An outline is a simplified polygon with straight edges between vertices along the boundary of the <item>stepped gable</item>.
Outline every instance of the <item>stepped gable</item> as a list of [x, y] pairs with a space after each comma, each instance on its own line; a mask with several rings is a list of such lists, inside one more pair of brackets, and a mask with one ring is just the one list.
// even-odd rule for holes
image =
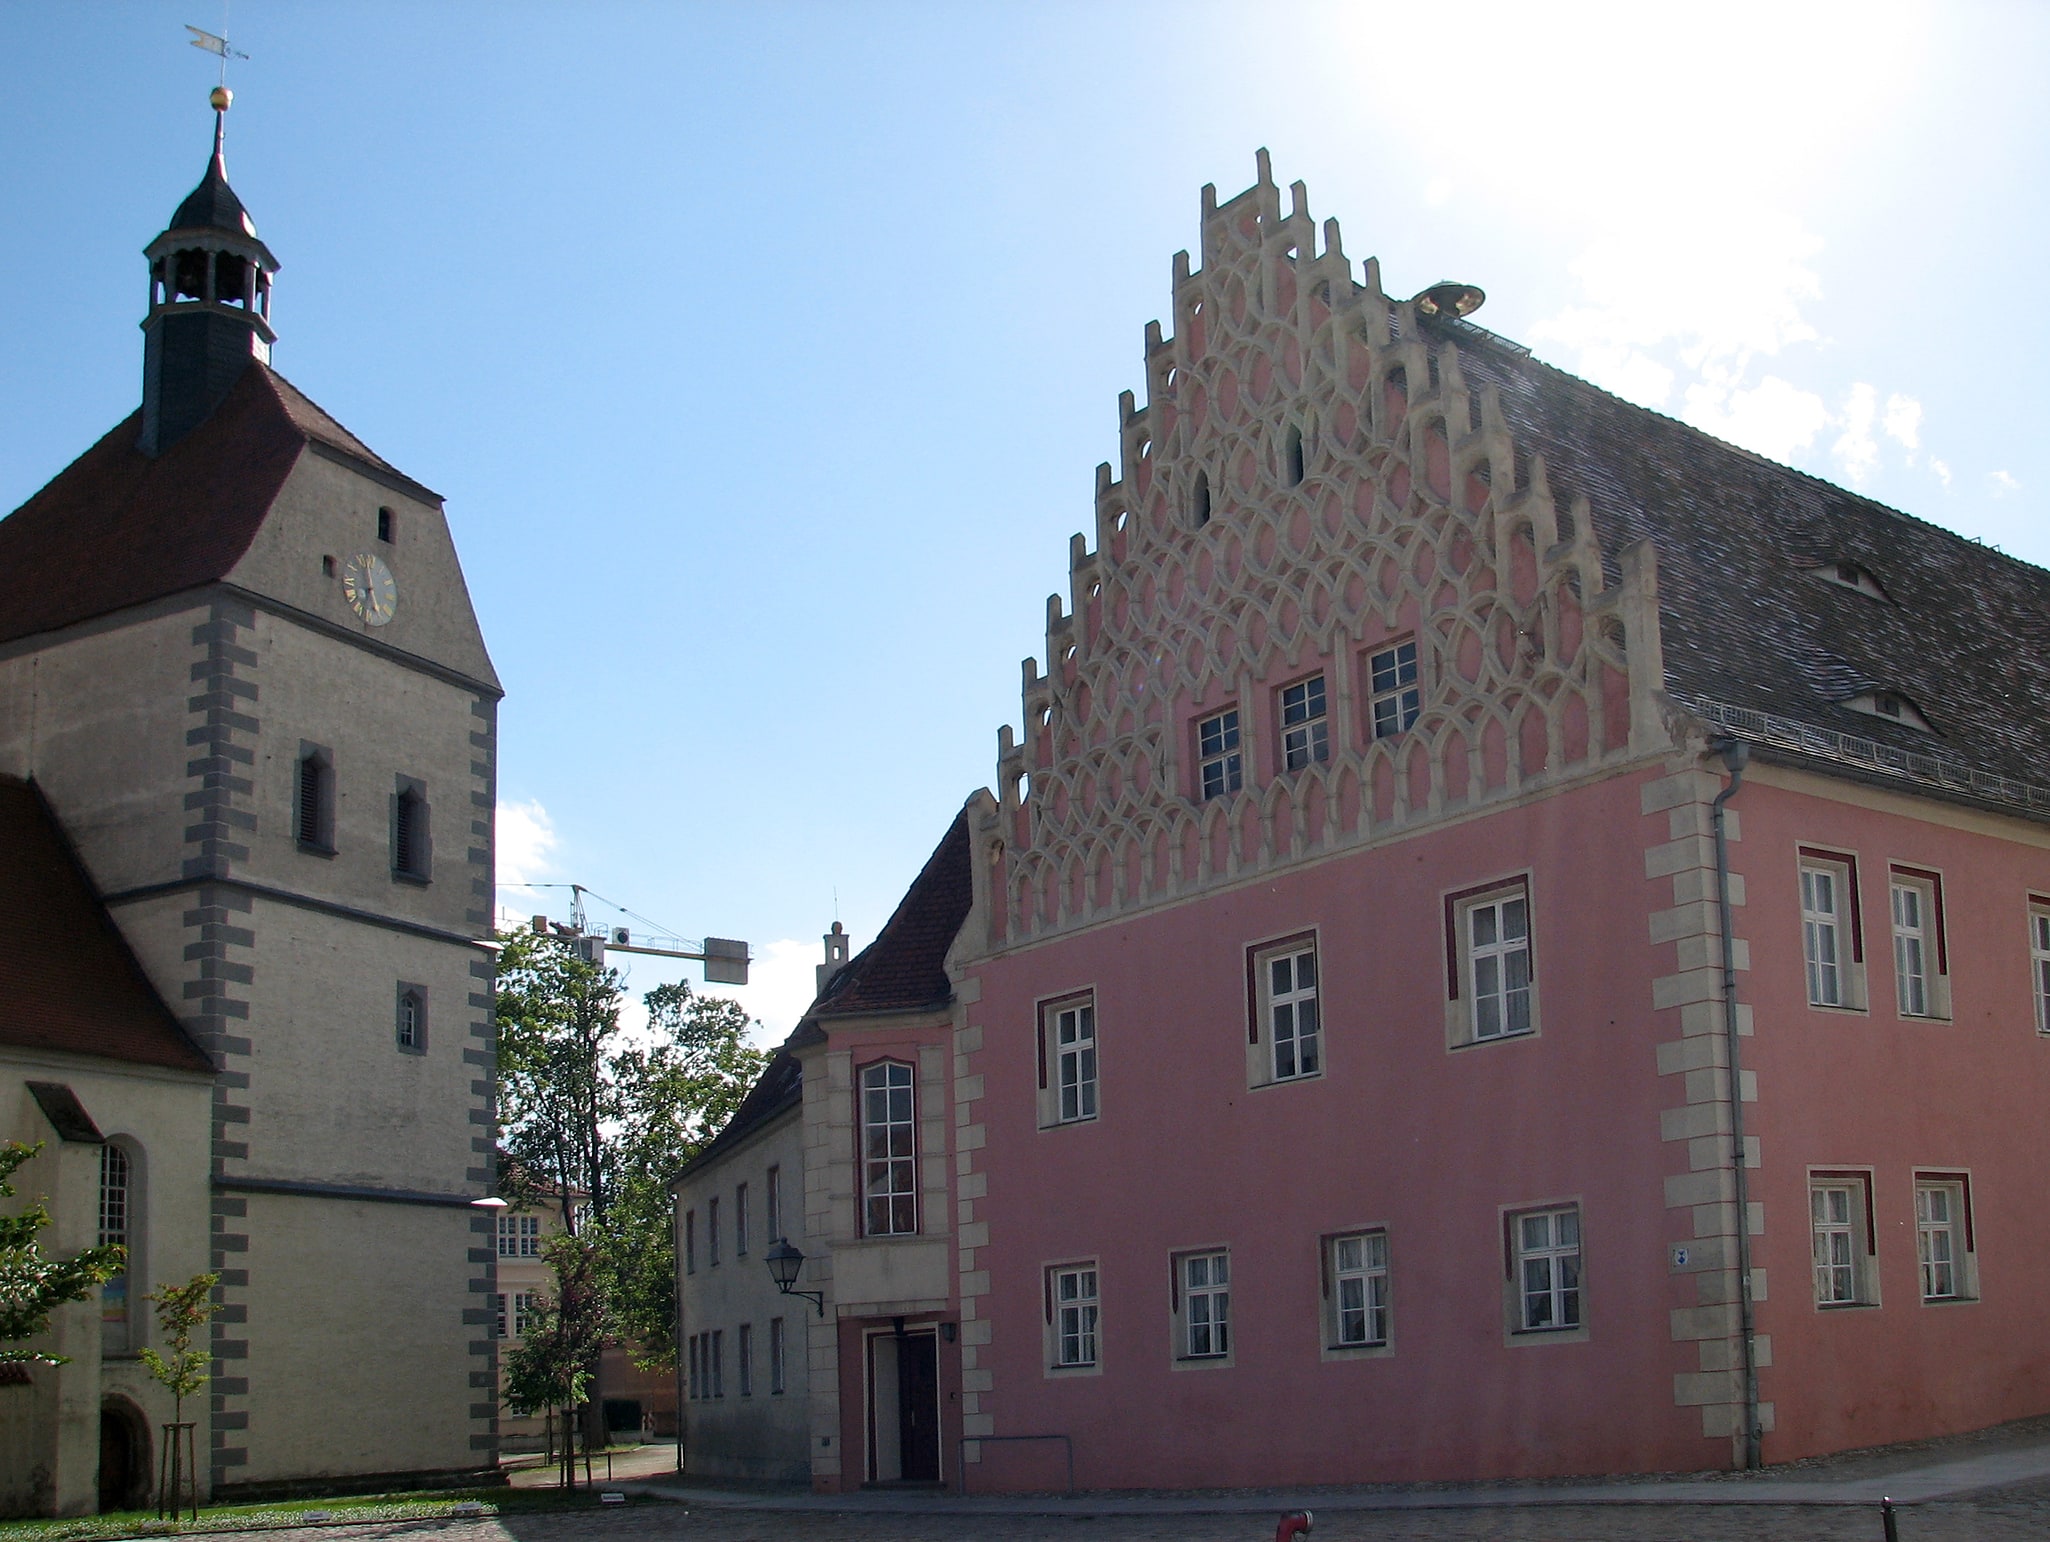
[[241, 560], [303, 450], [313, 444], [357, 462], [433, 502], [436, 496], [406, 479], [276, 372], [252, 360], [209, 420], [153, 458], [137, 448], [141, 411], [124, 420], [6, 519], [0, 521], [0, 643], [54, 630], [219, 580]]
[[944, 962], [969, 910], [972, 897], [967, 813], [958, 814], [874, 941], [835, 973], [787, 1045], [796, 1049], [817, 1041], [815, 1018], [933, 1010], [950, 1002], [954, 990]]
[[37, 1052], [65, 1052], [211, 1075], [214, 1065], [185, 1032], [151, 985], [100, 901], [41, 791], [32, 783], [0, 775], [0, 1044]]
[[[2050, 783], [2050, 573], [1622, 400], [1472, 328], [1455, 324], [1430, 329], [1458, 345], [1469, 386], [1494, 388], [1519, 451], [1543, 455], [1553, 487], [1586, 496], [1604, 550], [1650, 536], [1658, 550], [1662, 629], [1669, 690], [1682, 702], [1724, 702], [1780, 715], [2025, 782]], [[1903, 693], [1927, 715], [1936, 736], [1840, 704], [1875, 687]], [[1879, 596], [1820, 577], [1841, 561], [1876, 579]]]
[[[1285, 211], [1263, 150], [1255, 186], [1223, 205], [1205, 188], [1200, 268], [1175, 257], [1172, 335], [1146, 328], [1146, 404], [1120, 397], [1120, 465], [1098, 467], [1095, 541], [1071, 539], [1069, 596], [1049, 596], [1044, 669], [1023, 662], [1023, 733], [1000, 729], [993, 936], [1012, 942], [1167, 900], [1660, 752], [1709, 729], [1708, 702], [1762, 711], [2008, 777], [2041, 776], [2043, 720], [2029, 705], [2050, 698], [2050, 576], [1614, 398], [1482, 330], [1385, 295], [1375, 259], [1353, 269], [1334, 220], [1312, 222], [1300, 182]], [[1245, 788], [1198, 801], [1193, 722], [1230, 704], [1253, 735], [1267, 692], [1323, 671], [1334, 722], [1328, 760], [1275, 772], [1272, 746], [1248, 738]], [[1419, 641], [1424, 710], [1406, 733], [1377, 739], [1364, 728], [1367, 653], [1389, 639]], [[1929, 716], [1935, 736], [1840, 705], [1862, 689], [1899, 691]], [[1842, 561], [1870, 575], [1878, 596], [1821, 577]]]

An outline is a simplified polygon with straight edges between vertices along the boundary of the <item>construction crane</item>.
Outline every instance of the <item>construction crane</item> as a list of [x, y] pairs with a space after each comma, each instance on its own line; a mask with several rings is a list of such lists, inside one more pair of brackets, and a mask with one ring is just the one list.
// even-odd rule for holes
[[[706, 983], [747, 985], [751, 955], [748, 942], [714, 936], [696, 940], [674, 935], [651, 920], [577, 883], [508, 885], [524, 889], [567, 888], [572, 892], [572, 914], [568, 923], [554, 922], [541, 913], [532, 917], [532, 931], [544, 935], [555, 935], [571, 943], [583, 960], [602, 967], [611, 952], [701, 961]], [[592, 927], [586, 896], [650, 928], [638, 938], [628, 925]]]

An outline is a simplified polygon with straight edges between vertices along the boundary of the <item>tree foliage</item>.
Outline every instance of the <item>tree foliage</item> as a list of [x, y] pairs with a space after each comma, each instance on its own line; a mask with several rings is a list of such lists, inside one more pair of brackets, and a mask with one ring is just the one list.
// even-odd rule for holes
[[511, 1160], [501, 1173], [501, 1195], [517, 1208], [536, 1209], [551, 1203], [562, 1209], [565, 1230], [576, 1231], [581, 1221], [572, 1202], [581, 1194], [585, 1216], [602, 1221], [610, 1199], [610, 1172], [604, 1132], [620, 1115], [607, 1057], [617, 1035], [621, 980], [617, 973], [581, 958], [570, 939], [520, 930], [503, 936], [498, 960], [497, 1029], [501, 1142]]
[[221, 1309], [212, 1299], [212, 1291], [219, 1282], [219, 1273], [202, 1273], [180, 1285], [164, 1284], [144, 1298], [156, 1304], [158, 1327], [171, 1353], [162, 1354], [152, 1347], [144, 1347], [139, 1353], [150, 1375], [174, 1395], [174, 1421], [182, 1421], [182, 1402], [208, 1384], [211, 1350], [193, 1348], [193, 1335]]
[[560, 1461], [563, 1486], [574, 1486], [572, 1411], [590, 1397], [590, 1384], [608, 1328], [609, 1315], [604, 1297], [599, 1247], [589, 1234], [575, 1235], [565, 1232], [551, 1237], [543, 1253], [555, 1276], [555, 1294], [532, 1303], [524, 1338], [504, 1354], [502, 1386], [505, 1403], [516, 1412], [529, 1414], [560, 1409], [565, 1437]]
[[727, 1124], [766, 1063], [767, 1056], [744, 1043], [749, 1020], [737, 1001], [694, 994], [685, 983], [663, 985], [645, 995], [653, 1044], [624, 1050], [613, 1061], [613, 1075], [629, 1091], [614, 1144], [615, 1179], [606, 1228], [608, 1285], [619, 1327], [643, 1369], [669, 1369], [675, 1365], [675, 1275], [673, 1207], [668, 1181]]
[[[51, 1313], [61, 1305], [86, 1299], [96, 1287], [120, 1272], [126, 1251], [117, 1244], [100, 1245], [59, 1260], [43, 1254], [38, 1236], [53, 1218], [42, 1200], [14, 1214], [0, 1217], [0, 1363], [19, 1362], [64, 1363], [65, 1357], [45, 1352], [25, 1352], [10, 1347], [47, 1332]], [[0, 1144], [0, 1199], [14, 1196], [11, 1175], [41, 1150], [41, 1142], [31, 1145], [11, 1140]]]
[[508, 1157], [501, 1176], [501, 1195], [520, 1208], [564, 1207], [565, 1229], [591, 1241], [595, 1288], [602, 1293], [613, 1330], [623, 1336], [644, 1368], [674, 1366], [674, 1238], [668, 1182], [726, 1124], [767, 1061], [744, 1041], [751, 1022], [737, 1001], [697, 995], [684, 983], [659, 986], [644, 997], [650, 1019], [646, 1042], [627, 1042], [620, 1032], [621, 978], [616, 972], [581, 959], [571, 938], [521, 931], [501, 937], [498, 1001], [501, 1140]]

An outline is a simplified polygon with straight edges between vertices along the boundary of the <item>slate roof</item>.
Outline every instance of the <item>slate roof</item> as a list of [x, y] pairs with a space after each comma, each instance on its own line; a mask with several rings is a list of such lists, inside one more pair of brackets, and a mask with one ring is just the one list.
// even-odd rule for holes
[[[1519, 483], [1530, 455], [1541, 453], [1562, 518], [1577, 493], [1587, 495], [1606, 560], [1638, 538], [1651, 537], [1657, 549], [1667, 690], [1684, 704], [1718, 701], [1794, 719], [1916, 755], [1935, 755], [1982, 773], [2050, 787], [2050, 573], [1618, 398], [1470, 324], [1438, 322], [1426, 330], [1456, 340], [1468, 387], [1494, 386], [1517, 446]], [[1874, 689], [1898, 690], [1925, 712], [1935, 735], [1844, 707], [1842, 701]], [[1851, 561], [1878, 579], [1884, 599], [1817, 577], [1815, 565]]]
[[958, 814], [874, 941], [835, 973], [719, 1135], [671, 1181], [676, 1182], [802, 1100], [802, 1072], [793, 1052], [826, 1039], [820, 1019], [939, 1009], [952, 1001], [953, 987], [943, 964], [973, 900], [966, 807]]
[[177, 209], [167, 230], [215, 229], [230, 231], [250, 237], [256, 237], [256, 228], [243, 205], [228, 183], [225, 171], [220, 125], [218, 117], [213, 152], [206, 172], [201, 182]]
[[945, 957], [968, 912], [972, 898], [967, 816], [965, 807], [957, 816], [872, 944], [839, 969], [808, 1013], [806, 1018], [934, 1009], [951, 1001], [953, 985], [944, 968]]
[[141, 410], [119, 424], [0, 524], [0, 643], [57, 629], [221, 579], [241, 560], [300, 455], [315, 443], [414, 486], [275, 371], [253, 360], [209, 419], [154, 459], [137, 449]]
[[40, 790], [32, 783], [0, 775], [0, 1045], [35, 1051], [61, 1051], [207, 1074], [215, 1069], [158, 995], [104, 907]]
[[778, 1050], [720, 1133], [671, 1179], [672, 1186], [743, 1139], [747, 1135], [769, 1123], [802, 1101], [802, 1071], [795, 1057], [786, 1046]]

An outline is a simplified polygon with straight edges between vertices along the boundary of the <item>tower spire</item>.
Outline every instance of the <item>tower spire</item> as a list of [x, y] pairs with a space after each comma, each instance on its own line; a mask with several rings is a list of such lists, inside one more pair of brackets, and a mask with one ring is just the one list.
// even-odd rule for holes
[[144, 408], [140, 446], [147, 455], [159, 455], [205, 420], [221, 402], [252, 358], [267, 364], [275, 337], [270, 318], [271, 288], [278, 262], [257, 235], [256, 226], [227, 180], [224, 155], [225, 123], [233, 95], [223, 83], [209, 93], [215, 119], [211, 156], [202, 181], [176, 210], [169, 226], [145, 250], [150, 276], [149, 312], [145, 319]]

